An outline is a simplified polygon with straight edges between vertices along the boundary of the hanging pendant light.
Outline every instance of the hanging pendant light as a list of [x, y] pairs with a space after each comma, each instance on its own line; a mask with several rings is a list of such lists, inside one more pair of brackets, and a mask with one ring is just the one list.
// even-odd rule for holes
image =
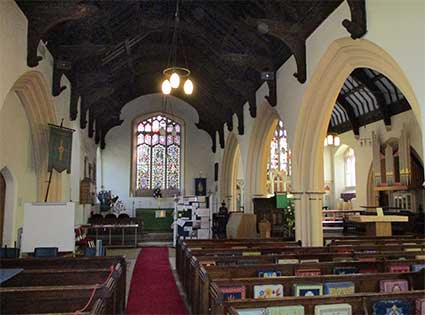
[[170, 77], [170, 81], [171, 87], [175, 89], [179, 87], [180, 83], [180, 79], [179, 75], [175, 72], [174, 71]]
[[167, 95], [171, 93], [171, 86], [170, 81], [166, 79], [166, 80], [163, 81], [162, 86], [162, 90], [163, 94], [166, 94]]
[[193, 84], [191, 80], [189, 79], [188, 78], [185, 82], [184, 86], [184, 90], [185, 94], [190, 95], [192, 94], [193, 90]]

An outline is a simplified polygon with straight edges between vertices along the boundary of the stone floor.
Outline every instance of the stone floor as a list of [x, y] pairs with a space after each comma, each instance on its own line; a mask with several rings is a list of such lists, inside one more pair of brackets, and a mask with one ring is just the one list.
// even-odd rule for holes
[[175, 278], [177, 286], [184, 301], [189, 310], [186, 297], [183, 290], [180, 282], [178, 279], [176, 271], [175, 258], [175, 250], [169, 242], [151, 242], [147, 243], [145, 242], [141, 244], [143, 247], [140, 248], [122, 249], [107, 249], [107, 256], [125, 256], [127, 264], [127, 277], [126, 300], [127, 300], [133, 272], [137, 257], [144, 247], [149, 246], [165, 246], [169, 248], [169, 260], [172, 271]]

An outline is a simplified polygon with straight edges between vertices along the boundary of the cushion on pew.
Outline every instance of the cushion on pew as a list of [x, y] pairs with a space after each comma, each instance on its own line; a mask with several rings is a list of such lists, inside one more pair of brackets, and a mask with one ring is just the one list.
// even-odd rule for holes
[[279, 284], [271, 284], [269, 285], [255, 285], [254, 288], [254, 298], [257, 299], [279, 298], [283, 297], [283, 285]]
[[359, 273], [362, 274], [378, 273], [379, 271], [375, 268], [361, 268], [363, 269], [359, 269]]
[[416, 310], [415, 314], [418, 315], [425, 315], [425, 298], [420, 298], [422, 299], [417, 299], [415, 302], [415, 310]]
[[358, 268], [354, 267], [334, 267], [333, 273], [336, 274], [355, 274], [359, 273]]
[[389, 272], [399, 273], [402, 272], [410, 272], [410, 266], [407, 264], [394, 264], [389, 266]]
[[299, 262], [299, 260], [297, 259], [278, 259], [277, 263], [280, 264], [298, 264]]
[[57, 257], [58, 255], [58, 248], [56, 247], [38, 247], [34, 249], [34, 257]]
[[314, 314], [317, 315], [350, 315], [352, 314], [352, 310], [351, 305], [343, 303], [344, 304], [336, 304], [320, 305], [316, 305]]
[[334, 296], [351, 294], [355, 293], [355, 286], [353, 282], [346, 281], [348, 282], [328, 282], [323, 285], [325, 295], [330, 295]]
[[262, 308], [250, 308], [246, 309], [236, 309], [239, 315], [266, 315], [266, 309]]
[[412, 264], [411, 267], [412, 272], [416, 272], [421, 270], [424, 269], [425, 269], [425, 264]]
[[406, 280], [396, 279], [394, 280], [381, 280], [379, 281], [380, 287], [380, 291], [383, 292], [402, 292], [407, 291], [409, 290], [408, 281]]
[[304, 315], [304, 306], [300, 305], [296, 305], [292, 306], [284, 306], [268, 307], [266, 310], [266, 315]]
[[249, 251], [245, 252], [242, 252], [242, 256], [261, 256], [261, 252], [259, 251]]
[[259, 271], [258, 272], [258, 277], [261, 278], [273, 278], [280, 277], [281, 275], [281, 271], [271, 270], [261, 270]]
[[222, 287], [221, 290], [223, 293], [223, 297], [225, 301], [232, 300], [234, 300], [245, 299], [246, 293], [246, 291], [245, 286], [231, 286], [227, 287]]
[[352, 257], [335, 257], [331, 260], [334, 262], [347, 262], [354, 261]]
[[413, 314], [411, 311], [411, 307], [409, 302], [408, 301], [400, 300], [383, 300], [377, 302], [373, 304], [373, 315], [386, 315], [391, 314], [404, 315], [408, 315]]
[[321, 275], [321, 270], [317, 268], [305, 268], [301, 269], [297, 269], [295, 272], [295, 276], [303, 277], [304, 276], [314, 276]]
[[315, 296], [322, 295], [323, 293], [323, 288], [322, 284], [294, 284], [294, 295], [297, 296]]

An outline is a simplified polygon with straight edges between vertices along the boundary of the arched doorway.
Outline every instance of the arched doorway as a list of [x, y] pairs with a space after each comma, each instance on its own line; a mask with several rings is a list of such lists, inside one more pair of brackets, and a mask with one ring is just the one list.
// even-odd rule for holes
[[225, 201], [230, 211], [238, 211], [238, 205], [242, 207], [244, 202], [242, 197], [243, 185], [241, 175], [242, 166], [241, 155], [238, 141], [236, 136], [232, 131], [227, 138], [223, 157], [220, 178], [220, 199]]
[[6, 182], [2, 174], [0, 172], [0, 244], [2, 247], [3, 241], [4, 221], [5, 210], [6, 192]]
[[306, 89], [303, 99], [295, 133], [293, 168], [293, 185], [295, 190], [300, 192], [301, 197], [296, 201], [296, 221], [303, 224], [297, 224], [297, 239], [301, 239], [305, 245], [323, 245], [323, 234], [321, 220], [321, 210], [323, 187], [323, 139], [325, 138], [334, 105], [345, 80], [354, 69], [364, 67], [378, 71], [390, 79], [401, 91], [410, 105], [416, 117], [421, 117], [419, 104], [409, 83], [403, 71], [397, 63], [388, 53], [378, 46], [367, 40], [353, 40], [349, 38], [344, 38], [336, 41], [330, 46], [319, 63]]

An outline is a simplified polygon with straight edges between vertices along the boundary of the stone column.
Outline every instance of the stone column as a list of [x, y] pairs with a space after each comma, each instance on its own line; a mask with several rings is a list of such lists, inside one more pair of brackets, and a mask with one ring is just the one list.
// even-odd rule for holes
[[304, 192], [294, 192], [294, 191], [290, 193], [294, 196], [293, 198], [295, 210], [295, 240], [301, 240], [304, 247], [305, 246], [306, 246], [307, 241], [308, 241], [306, 233], [307, 232], [305, 216], [305, 208], [306, 204], [304, 198], [305, 200], [305, 196]]
[[323, 246], [323, 239], [322, 216], [322, 199], [324, 192], [314, 191], [309, 191], [305, 193], [308, 197], [309, 225], [310, 236], [309, 234], [309, 246]]

